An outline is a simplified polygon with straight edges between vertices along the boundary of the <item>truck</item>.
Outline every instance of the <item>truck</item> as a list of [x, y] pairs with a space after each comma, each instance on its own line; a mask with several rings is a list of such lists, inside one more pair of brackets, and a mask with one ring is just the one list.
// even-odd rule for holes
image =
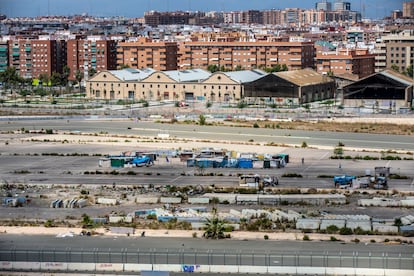
[[350, 175], [341, 175], [337, 176], [334, 176], [334, 180], [335, 188], [348, 188], [352, 187], [353, 182], [356, 180], [356, 176]]
[[275, 176], [268, 176], [270, 175], [261, 176], [258, 174], [247, 174], [245, 175], [241, 175], [239, 178], [239, 186], [244, 187], [249, 187], [256, 188], [260, 190], [267, 186], [275, 186], [279, 184], [278, 178]]

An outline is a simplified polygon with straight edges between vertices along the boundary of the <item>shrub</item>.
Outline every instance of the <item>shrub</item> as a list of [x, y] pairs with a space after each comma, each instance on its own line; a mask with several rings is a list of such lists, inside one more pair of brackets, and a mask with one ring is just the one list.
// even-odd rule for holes
[[338, 241], [338, 239], [336, 237], [332, 236], [330, 237], [330, 241]]
[[264, 235], [264, 239], [267, 240], [269, 239], [269, 236], [268, 235]]
[[344, 227], [340, 229], [339, 233], [342, 235], [352, 235], [353, 233], [352, 229], [350, 228]]
[[310, 239], [308, 235], [304, 235], [303, 238], [304, 241], [310, 241]]
[[337, 233], [339, 229], [336, 225], [330, 225], [326, 228], [326, 232], [329, 234]]

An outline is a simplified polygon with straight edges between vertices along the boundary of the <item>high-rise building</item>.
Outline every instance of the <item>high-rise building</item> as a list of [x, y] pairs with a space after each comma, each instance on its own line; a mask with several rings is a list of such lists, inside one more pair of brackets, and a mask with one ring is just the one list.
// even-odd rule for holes
[[148, 38], [143, 38], [133, 42], [119, 42], [117, 48], [117, 63], [118, 67], [122, 67], [124, 65], [137, 69], [146, 68], [152, 68], [156, 70], [177, 70], [177, 55], [178, 47], [176, 42], [155, 42]]
[[90, 37], [86, 39], [72, 39], [67, 41], [67, 64], [70, 70], [69, 80], [76, 80], [77, 70], [84, 74], [84, 79], [87, 78], [89, 73], [92, 69], [97, 72], [105, 70], [113, 70], [117, 68], [116, 57], [116, 42], [112, 40], [106, 40], [100, 37]]
[[0, 41], [0, 72], [2, 72], [6, 71], [6, 70], [9, 65], [9, 53], [8, 55], [9, 49], [9, 42], [7, 41]]
[[331, 2], [327, 2], [327, 0], [325, 0], [321, 2], [317, 2], [315, 5], [315, 9], [319, 11], [319, 10], [330, 11], [332, 10], [332, 4]]
[[61, 56], [62, 51], [58, 47], [66, 47], [56, 40], [42, 39], [14, 39], [9, 41], [9, 66], [16, 68], [17, 71], [20, 77], [28, 79], [33, 78], [38, 78], [42, 75], [49, 77], [55, 72], [61, 72], [62, 65], [65, 61], [65, 58]]
[[351, 9], [351, 3], [349, 2], [345, 2], [342, 0], [337, 0], [334, 2], [333, 9], [335, 11], [345, 11], [343, 10], [350, 11]]
[[414, 18], [414, 1], [409, 1], [411, 2], [404, 2], [403, 5], [403, 17], [408, 18]]

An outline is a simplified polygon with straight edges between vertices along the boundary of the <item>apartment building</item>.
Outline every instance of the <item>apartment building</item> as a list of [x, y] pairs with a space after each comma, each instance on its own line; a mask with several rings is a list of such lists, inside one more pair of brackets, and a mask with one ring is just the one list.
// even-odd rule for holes
[[141, 37], [139, 40], [131, 42], [119, 42], [117, 48], [117, 63], [119, 68], [126, 65], [132, 68], [151, 68], [162, 71], [169, 70], [177, 70], [177, 53], [178, 49], [177, 42], [155, 42], [148, 38]]
[[0, 41], [0, 72], [2, 72], [6, 71], [6, 70], [9, 65], [9, 59], [8, 55], [9, 49], [9, 42], [7, 41]]
[[[57, 72], [62, 69], [62, 64], [65, 60], [65, 44], [59, 41], [46, 39], [42, 40], [36, 39], [13, 39], [8, 42], [8, 66], [16, 68], [17, 71], [20, 77], [28, 79], [33, 78], [39, 78], [39, 76], [44, 75], [50, 77], [53, 72]], [[6, 59], [5, 59], [4, 54], [1, 63], [4, 64]], [[4, 68], [4, 65], [0, 66]]]
[[414, 18], [414, 1], [410, 1], [408, 2], [403, 2], [403, 7], [402, 16], [406, 18]]
[[386, 59], [387, 67], [391, 69], [391, 66], [396, 66], [400, 72], [404, 72], [409, 65], [413, 62], [414, 56], [414, 30], [407, 30], [398, 34], [385, 36], [381, 38], [383, 42], [386, 46]]
[[353, 75], [362, 78], [370, 75], [375, 72], [375, 55], [370, 53], [365, 49], [340, 49], [340, 50], [328, 52], [318, 52], [316, 56], [316, 68], [318, 73], [327, 74], [332, 74], [336, 76], [347, 75]]
[[209, 65], [216, 65], [227, 70], [232, 70], [239, 68], [249, 70], [257, 68], [263, 68], [276, 66], [278, 64], [286, 64], [289, 70], [296, 70], [314, 66], [314, 44], [311, 42], [246, 42], [217, 42], [193, 41], [191, 42], [184, 42], [179, 44], [178, 59], [178, 67], [183, 69], [196, 68], [202, 68], [206, 69]]
[[117, 65], [116, 60], [116, 42], [113, 40], [106, 40], [100, 37], [89, 37], [85, 39], [71, 39], [67, 41], [67, 65], [70, 69], [69, 80], [76, 80], [76, 73], [79, 69], [84, 75], [84, 79], [88, 78], [88, 73], [92, 68], [97, 72], [105, 70], [115, 70]]

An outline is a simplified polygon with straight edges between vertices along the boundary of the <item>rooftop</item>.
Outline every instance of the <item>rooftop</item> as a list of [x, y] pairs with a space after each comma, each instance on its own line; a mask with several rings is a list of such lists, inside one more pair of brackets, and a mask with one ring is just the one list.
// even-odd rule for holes
[[321, 74], [311, 69], [301, 69], [303, 70], [286, 71], [278, 72], [274, 73], [275, 75], [292, 83], [298, 86], [303, 86], [323, 83], [328, 82], [333, 80], [329, 77]]

